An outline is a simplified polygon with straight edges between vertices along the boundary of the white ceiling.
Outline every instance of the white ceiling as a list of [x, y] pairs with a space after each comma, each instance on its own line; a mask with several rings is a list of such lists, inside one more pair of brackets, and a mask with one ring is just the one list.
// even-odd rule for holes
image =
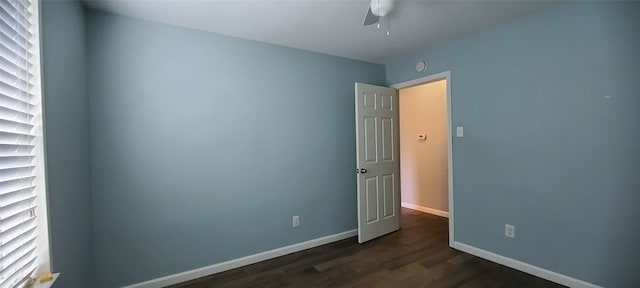
[[379, 31], [375, 26], [362, 26], [370, 2], [366, 0], [235, 0], [182, 0], [93, 0], [84, 2], [89, 7], [134, 17], [249, 39], [349, 58], [379, 63], [384, 63], [394, 58], [425, 49], [442, 42], [462, 37], [527, 15], [557, 4], [557, 1], [515, 1], [456, 0], [420, 1], [397, 0], [390, 17], [390, 36], [386, 36], [386, 20], [382, 20], [382, 26]]

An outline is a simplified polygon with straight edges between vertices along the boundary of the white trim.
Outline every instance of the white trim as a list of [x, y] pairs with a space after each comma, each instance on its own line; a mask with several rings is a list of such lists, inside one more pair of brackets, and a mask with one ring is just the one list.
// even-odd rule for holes
[[565, 286], [576, 288], [603, 288], [597, 285], [574, 278], [548, 270], [529, 264], [507, 257], [503, 256], [478, 248], [458, 242], [454, 242], [451, 246], [453, 248], [481, 258], [515, 269]]
[[259, 262], [271, 259], [293, 253], [331, 243], [352, 237], [357, 236], [357, 229], [351, 230], [319, 238], [267, 251], [235, 259], [183, 272], [162, 277], [123, 287], [126, 288], [151, 288], [168, 286], [203, 277]]
[[[40, 78], [38, 82], [40, 86], [37, 92], [40, 96], [41, 114], [42, 119], [41, 123], [42, 135], [42, 141], [43, 145], [42, 150], [42, 160], [44, 180], [44, 188], [46, 197], [48, 197], [49, 189], [49, 179], [47, 159], [48, 157], [47, 148], [48, 146], [46, 134], [46, 125], [45, 121], [46, 117], [46, 105], [44, 89], [45, 85], [45, 80], [43, 76], [44, 72], [43, 38], [40, 34], [43, 31], [42, 26], [42, 5], [41, 1], [33, 1], [34, 5], [37, 5], [37, 9], [33, 9], [37, 12], [38, 42], [38, 65], [40, 65]], [[42, 271], [39, 273], [54, 272], [53, 262], [52, 247], [51, 227], [49, 227], [51, 220], [50, 212], [46, 216], [47, 229], [46, 238], [48, 250], [48, 271]], [[47, 199], [43, 207], [48, 211], [51, 211], [50, 201]], [[52, 283], [55, 281], [60, 273], [55, 273]], [[40, 240], [45, 242], [45, 239]]]
[[416, 79], [391, 85], [392, 88], [399, 89], [407, 88], [424, 84], [441, 80], [448, 80], [451, 78], [450, 75], [450, 71], [446, 71], [439, 73], [430, 75]]
[[452, 130], [453, 124], [451, 94], [451, 75], [450, 71], [447, 71], [435, 74], [412, 80], [392, 85], [390, 86], [396, 89], [401, 89], [441, 80], [446, 80], [447, 98], [447, 107], [448, 143], [448, 200], [449, 236], [449, 246], [452, 247], [455, 241], [454, 216], [454, 209], [453, 166], [453, 140]]
[[442, 217], [449, 218], [449, 213], [445, 211], [435, 209], [409, 203], [405, 202], [401, 202], [402, 207], [415, 210], [434, 215]]

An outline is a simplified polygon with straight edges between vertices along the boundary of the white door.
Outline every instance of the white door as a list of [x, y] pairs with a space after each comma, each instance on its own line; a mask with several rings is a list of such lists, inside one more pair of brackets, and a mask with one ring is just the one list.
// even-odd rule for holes
[[399, 174], [398, 95], [395, 89], [360, 83], [355, 83], [356, 107], [356, 138], [358, 218], [358, 242], [362, 243], [394, 231], [398, 230], [400, 226], [400, 178]]

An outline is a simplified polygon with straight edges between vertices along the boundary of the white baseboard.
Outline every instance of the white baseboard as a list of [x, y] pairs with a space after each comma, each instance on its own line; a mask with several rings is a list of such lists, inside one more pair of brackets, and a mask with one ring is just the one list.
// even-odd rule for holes
[[422, 206], [409, 203], [405, 202], [401, 202], [401, 206], [406, 208], [415, 210], [423, 212], [442, 217], [449, 218], [449, 214], [448, 212], [435, 209]]
[[143, 282], [123, 287], [125, 288], [152, 288], [168, 286], [222, 272], [244, 266], [267, 260], [319, 246], [349, 238], [357, 235], [357, 229], [347, 231], [295, 244], [263, 252], [227, 261], [196, 269], [179, 273], [158, 278]]
[[574, 288], [602, 288], [600, 286], [561, 274], [535, 266], [510, 258], [503, 256], [481, 249], [455, 241], [451, 246], [453, 248], [481, 258], [515, 269], [556, 283]]

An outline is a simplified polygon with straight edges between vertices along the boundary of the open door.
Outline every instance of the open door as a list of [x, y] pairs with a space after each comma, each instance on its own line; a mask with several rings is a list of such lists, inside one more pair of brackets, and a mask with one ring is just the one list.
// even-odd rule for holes
[[362, 243], [397, 230], [400, 226], [400, 196], [398, 119], [399, 119], [397, 90], [392, 88], [356, 83], [355, 87], [356, 115], [356, 139], [358, 222], [358, 242]]

